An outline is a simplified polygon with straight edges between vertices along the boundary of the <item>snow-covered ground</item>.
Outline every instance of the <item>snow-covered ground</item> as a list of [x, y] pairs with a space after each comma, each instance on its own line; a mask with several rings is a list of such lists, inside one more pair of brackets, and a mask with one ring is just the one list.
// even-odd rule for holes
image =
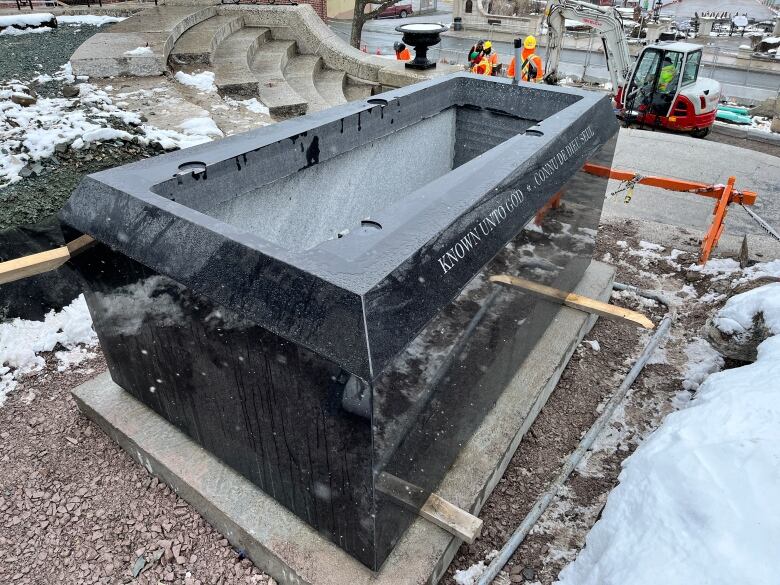
[[40, 353], [54, 350], [58, 344], [66, 349], [54, 353], [59, 363], [58, 369], [63, 370], [86, 359], [95, 356], [89, 350], [97, 344], [97, 337], [92, 327], [92, 322], [83, 294], [60, 312], [51, 311], [46, 316], [44, 321], [33, 321], [17, 319], [0, 324], [0, 407], [8, 394], [15, 388], [17, 378], [24, 374], [43, 369], [44, 360]]
[[[575, 560], [560, 573], [560, 585], [656, 585], [688, 585], [692, 583], [769, 585], [778, 583], [780, 557], [776, 550], [780, 526], [780, 393], [780, 283], [772, 283], [732, 297], [718, 313], [714, 322], [724, 333], [739, 334], [750, 328], [759, 312], [773, 336], [760, 344], [756, 363], [708, 375], [686, 407], [667, 416], [662, 425], [623, 464], [618, 486], [610, 493], [601, 517], [586, 538], [586, 545]], [[694, 378], [698, 378], [707, 359], [700, 342], [692, 345], [690, 357]]]
[[[24, 106], [14, 102], [14, 96], [29, 96], [28, 84], [14, 80], [4, 86], [0, 84], [0, 187], [21, 180], [20, 172], [26, 164], [51, 157], [59, 144], [78, 150], [88, 143], [118, 139], [143, 144], [158, 143], [165, 149], [185, 148], [210, 141], [223, 135], [212, 119], [200, 117], [183, 121], [177, 129], [162, 129], [144, 122], [137, 112], [126, 110], [104, 90], [85, 82], [78, 83], [78, 95], [72, 98], [60, 97], [49, 98], [39, 97], [32, 105]], [[81, 80], [75, 79], [68, 63], [55, 78], [72, 84]]]

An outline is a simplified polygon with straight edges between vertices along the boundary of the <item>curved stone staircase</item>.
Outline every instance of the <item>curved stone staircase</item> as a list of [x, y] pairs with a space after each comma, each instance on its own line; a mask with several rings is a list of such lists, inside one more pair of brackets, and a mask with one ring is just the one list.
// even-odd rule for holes
[[214, 72], [216, 85], [220, 94], [240, 98], [258, 98], [277, 119], [315, 112], [350, 101], [368, 98], [380, 85], [395, 87], [421, 80], [419, 74], [404, 70], [401, 63], [366, 55], [343, 43], [313, 12], [309, 6], [277, 7], [167, 5], [148, 9], [87, 40], [73, 55], [71, 62], [75, 74], [102, 77], [124, 75], [157, 75], [170, 71], [203, 67]]

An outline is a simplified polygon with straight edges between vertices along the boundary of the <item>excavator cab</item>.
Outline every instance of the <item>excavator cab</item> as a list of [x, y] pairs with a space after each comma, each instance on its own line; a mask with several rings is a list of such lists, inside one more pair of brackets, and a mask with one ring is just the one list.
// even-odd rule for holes
[[702, 58], [702, 46], [686, 43], [676, 42], [646, 47], [638, 58], [628, 82], [626, 91], [622, 92], [620, 108], [624, 120], [650, 126], [658, 126], [691, 133], [696, 136], [703, 136], [707, 134], [714, 121], [720, 96], [720, 87], [718, 83], [698, 76]]

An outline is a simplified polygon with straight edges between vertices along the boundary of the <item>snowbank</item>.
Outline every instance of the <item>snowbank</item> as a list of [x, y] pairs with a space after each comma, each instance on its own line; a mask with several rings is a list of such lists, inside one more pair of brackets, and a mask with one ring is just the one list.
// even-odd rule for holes
[[113, 23], [123, 21], [127, 17], [119, 17], [104, 15], [61, 15], [57, 17], [57, 24], [80, 25], [102, 26], [109, 23]]
[[210, 93], [216, 92], [217, 88], [214, 82], [214, 73], [210, 71], [205, 71], [193, 74], [188, 74], [179, 70], [175, 75], [175, 79], [180, 83], [197, 89], [203, 92]]
[[[612, 491], [600, 519], [586, 537], [586, 545], [575, 561], [561, 571], [559, 585], [688, 585], [692, 583], [774, 585], [780, 572], [780, 556], [776, 553], [780, 524], [780, 385], [780, 335], [774, 335], [760, 344], [756, 363], [714, 374], [706, 379], [687, 408], [667, 416], [661, 427], [624, 462], [618, 486]], [[780, 323], [779, 285], [773, 284], [736, 296], [727, 303], [728, 315], [736, 322], [763, 310], [765, 322]]]
[[43, 369], [45, 362], [39, 353], [53, 350], [59, 343], [66, 351], [58, 351], [55, 355], [59, 362], [60, 371], [93, 355], [80, 346], [92, 347], [97, 344], [97, 337], [92, 327], [92, 323], [83, 294], [58, 313], [50, 311], [42, 322], [17, 319], [4, 323], [0, 323], [0, 407], [3, 403], [8, 393], [14, 389], [17, 377], [22, 374]]
[[780, 283], [772, 283], [732, 297], [726, 303], [719, 311], [713, 321], [716, 327], [725, 334], [740, 336], [751, 330], [755, 318], [760, 314], [767, 328], [772, 335], [780, 335]]
[[9, 27], [13, 26], [19, 28], [40, 26], [45, 23], [50, 22], [56, 18], [52, 13], [20, 13], [6, 16], [0, 16], [0, 27]]

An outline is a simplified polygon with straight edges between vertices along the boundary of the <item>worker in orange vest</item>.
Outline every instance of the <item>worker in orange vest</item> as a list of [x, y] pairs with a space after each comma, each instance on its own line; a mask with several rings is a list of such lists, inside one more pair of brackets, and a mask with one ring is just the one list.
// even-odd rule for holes
[[490, 76], [493, 72], [491, 63], [487, 57], [483, 55], [480, 61], [475, 64], [471, 69], [471, 72], [477, 74]]
[[[540, 82], [543, 78], [543, 66], [541, 58], [535, 52], [537, 42], [534, 36], [530, 35], [524, 40], [521, 56], [522, 60], [521, 71], [521, 81]], [[515, 60], [513, 56], [507, 71], [507, 76], [514, 79], [515, 73]]]
[[394, 48], [397, 60], [408, 61], [412, 59], [411, 53], [404, 43], [400, 42], [394, 42]]
[[489, 41], [484, 41], [482, 53], [475, 59], [474, 64], [471, 68], [471, 72], [477, 74], [490, 76], [495, 75], [500, 68], [500, 60], [497, 53], [492, 51], [492, 43]]
[[500, 69], [500, 59], [497, 53], [492, 50], [492, 45], [491, 41], [485, 41], [483, 45], [483, 55], [484, 59], [487, 59], [490, 64], [490, 73], [487, 75], [495, 75]]

